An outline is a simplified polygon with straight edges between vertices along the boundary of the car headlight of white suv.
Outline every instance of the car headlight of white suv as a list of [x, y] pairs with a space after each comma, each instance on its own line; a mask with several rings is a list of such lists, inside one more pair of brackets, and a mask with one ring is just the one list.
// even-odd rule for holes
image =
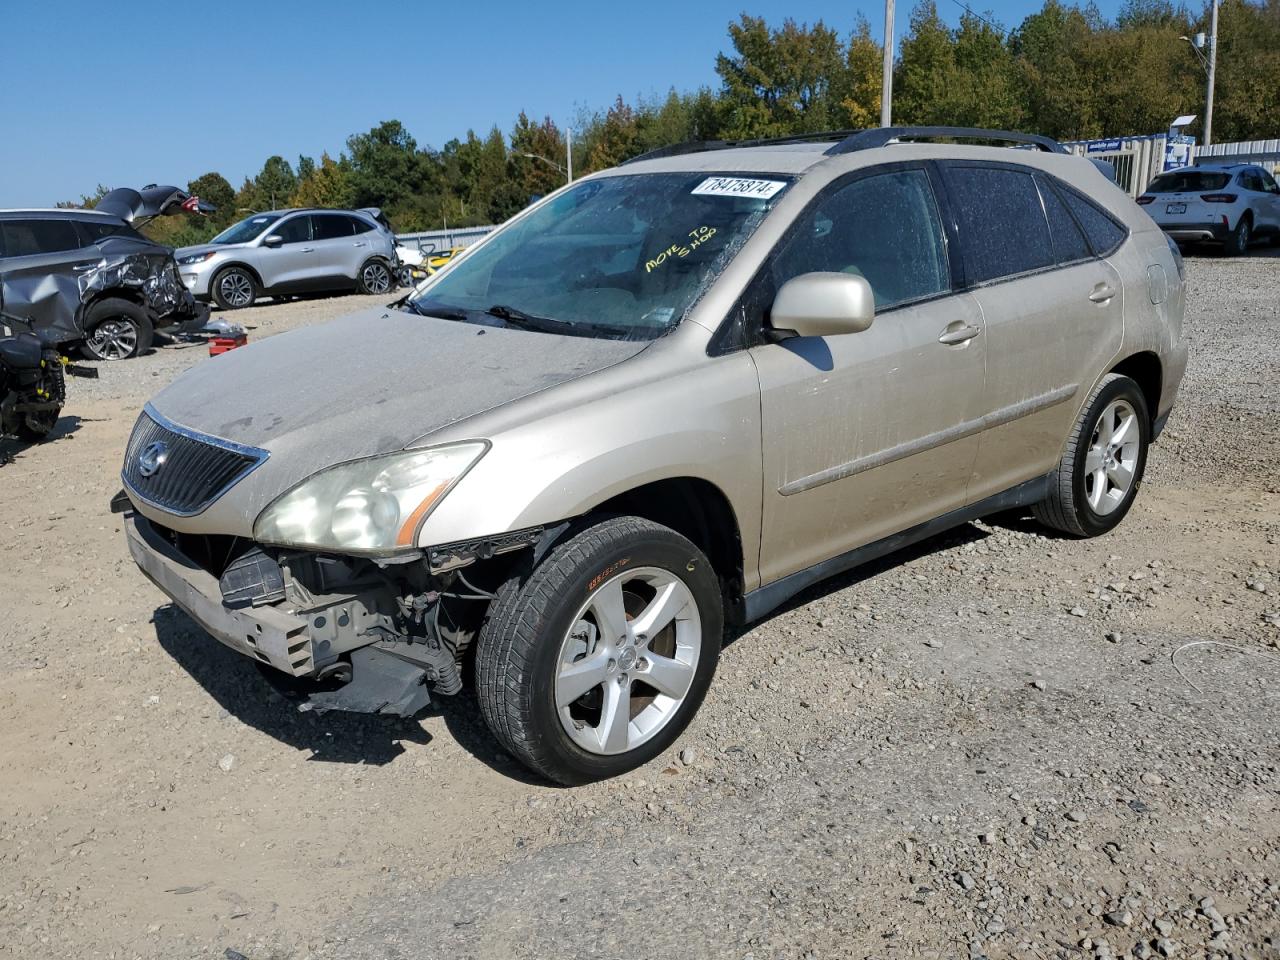
[[254, 528], [254, 539], [262, 543], [362, 554], [386, 554], [412, 548], [424, 519], [488, 449], [489, 443], [480, 440], [461, 443], [416, 449], [340, 464], [317, 473], [278, 498], [259, 515]]

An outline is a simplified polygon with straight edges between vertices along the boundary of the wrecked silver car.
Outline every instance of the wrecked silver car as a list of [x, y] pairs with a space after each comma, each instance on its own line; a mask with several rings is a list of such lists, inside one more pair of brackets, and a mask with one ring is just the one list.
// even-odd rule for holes
[[196, 302], [183, 285], [171, 249], [146, 238], [135, 228], [153, 217], [181, 212], [208, 212], [213, 208], [174, 186], [149, 186], [140, 191], [124, 187], [108, 192], [93, 210], [0, 210], [0, 281], [8, 311], [26, 319], [58, 345], [76, 345], [89, 360], [122, 360], [148, 351], [155, 333], [195, 332], [207, 323], [209, 308]]

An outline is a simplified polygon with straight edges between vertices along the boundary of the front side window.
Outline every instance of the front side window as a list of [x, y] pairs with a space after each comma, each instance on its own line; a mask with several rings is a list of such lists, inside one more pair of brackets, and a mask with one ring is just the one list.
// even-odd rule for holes
[[309, 242], [312, 238], [312, 218], [304, 215], [290, 218], [271, 231], [282, 238], [284, 245], [305, 242]]
[[971, 283], [984, 283], [1045, 268], [1057, 262], [1050, 232], [1037, 188], [1031, 174], [1017, 169], [956, 164], [949, 167], [947, 174], [953, 206], [957, 213]]
[[685, 172], [610, 176], [581, 182], [498, 232], [427, 285], [406, 306], [412, 311], [481, 323], [501, 322], [574, 335], [650, 340], [679, 323], [750, 236], [791, 183], [786, 176], [766, 174], [716, 174]]
[[271, 214], [262, 214], [250, 217], [235, 224], [213, 238], [210, 242], [214, 244], [234, 244], [250, 242], [263, 234], [280, 219], [279, 215]]
[[1265, 170], [1259, 170], [1258, 174], [1261, 181], [1263, 191], [1274, 194], [1280, 193], [1280, 187], [1270, 173]]
[[9, 257], [29, 256], [55, 253], [79, 249], [81, 245], [79, 236], [73, 224], [66, 220], [42, 219], [8, 220], [0, 222], [0, 252]]
[[918, 168], [865, 176], [835, 189], [803, 213], [793, 227], [791, 236], [770, 266], [773, 291], [792, 278], [809, 272], [838, 272], [865, 277], [873, 292], [877, 311], [944, 293], [951, 288], [943, 229], [927, 174]]

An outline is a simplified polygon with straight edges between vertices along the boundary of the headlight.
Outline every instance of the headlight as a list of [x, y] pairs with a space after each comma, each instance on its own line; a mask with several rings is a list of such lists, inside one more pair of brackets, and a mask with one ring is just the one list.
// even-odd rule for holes
[[217, 251], [211, 251], [203, 253], [196, 254], [183, 257], [178, 259], [177, 263], [181, 265], [190, 265], [206, 261], [216, 255]]
[[434, 507], [489, 448], [486, 442], [467, 442], [452, 445], [406, 451], [338, 465], [316, 474], [276, 500], [262, 512], [255, 523], [254, 539], [260, 542], [359, 553], [386, 553], [414, 546], [419, 527]]

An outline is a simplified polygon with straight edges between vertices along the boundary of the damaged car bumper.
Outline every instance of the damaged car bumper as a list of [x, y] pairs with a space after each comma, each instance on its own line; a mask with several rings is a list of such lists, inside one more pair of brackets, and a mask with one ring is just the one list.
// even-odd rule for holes
[[[200, 550], [185, 551], [182, 537], [129, 510], [127, 498], [117, 498], [112, 507], [124, 510], [125, 533], [131, 556], [145, 575], [210, 635], [236, 652], [291, 676], [319, 681], [303, 703], [302, 710], [340, 710], [411, 716], [430, 704], [428, 682], [440, 684], [440, 656], [396, 632], [396, 598], [389, 584], [358, 582], [351, 591], [304, 574], [302, 578], [257, 548], [249, 549], [217, 576], [197, 559]], [[296, 558], [308, 565], [315, 558]]]

